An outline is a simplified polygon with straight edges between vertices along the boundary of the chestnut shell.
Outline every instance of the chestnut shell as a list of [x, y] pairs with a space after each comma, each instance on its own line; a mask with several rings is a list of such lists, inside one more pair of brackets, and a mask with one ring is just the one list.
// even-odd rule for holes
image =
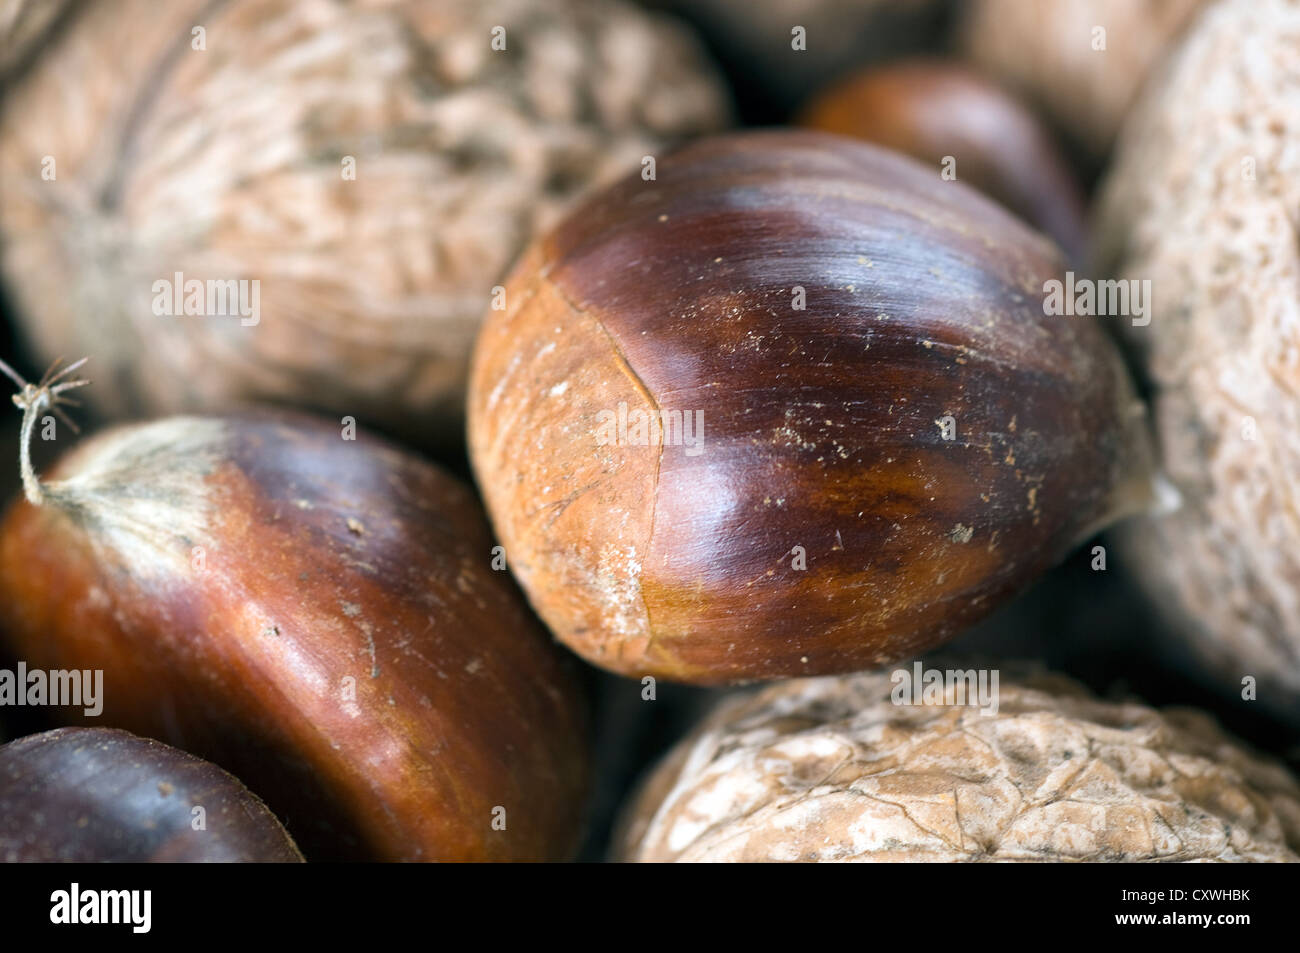
[[[909, 160], [872, 146], [820, 133], [771, 131], [701, 140], [660, 161], [654, 181], [634, 176], [595, 196], [528, 252], [506, 286], [506, 309], [490, 314], [477, 345], [469, 399], [470, 455], [493, 522], [531, 602], [558, 637], [590, 660], [618, 672], [708, 683], [849, 671], [905, 658], [954, 636], [1026, 585], [1094, 530], [1145, 497], [1147, 456], [1141, 410], [1117, 351], [1096, 319], [1045, 315], [1043, 284], [1063, 271], [1058, 251], [993, 202]], [[704, 447], [603, 445], [597, 427], [624, 402], [632, 412], [703, 411]], [[944, 417], [953, 417], [956, 439], [945, 439]], [[793, 568], [801, 546], [807, 569]]]
[[[64, 728], [28, 736], [0, 746], [0, 862], [299, 862], [303, 859], [292, 839], [263, 803], [230, 774], [208, 762], [161, 743], [118, 730], [95, 728]], [[195, 829], [195, 806], [203, 808], [201, 829]]]
[[78, 445], [49, 475], [44, 506], [17, 501], [0, 526], [0, 623], [14, 655], [36, 669], [103, 669], [104, 709], [98, 722], [156, 737], [217, 762], [251, 785], [282, 818], [310, 859], [459, 860], [561, 860], [575, 848], [584, 801], [587, 764], [585, 706], [573, 674], [527, 608], [506, 571], [491, 570], [492, 539], [472, 492], [438, 468], [377, 439], [344, 440], [337, 425], [302, 416], [253, 412], [212, 417], [178, 417], [106, 431]]
[[1082, 261], [1086, 255], [1085, 200], [1071, 170], [1043, 123], [1026, 107], [981, 74], [955, 63], [919, 58], [893, 63], [852, 74], [816, 96], [805, 108], [800, 123], [808, 128], [859, 138], [909, 155], [933, 167], [952, 156], [956, 178], [981, 190], [1054, 239], [1072, 262]]

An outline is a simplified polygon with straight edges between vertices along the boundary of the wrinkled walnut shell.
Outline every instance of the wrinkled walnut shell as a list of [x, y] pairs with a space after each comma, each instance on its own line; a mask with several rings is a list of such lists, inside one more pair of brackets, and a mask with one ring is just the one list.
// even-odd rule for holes
[[1157, 711], [1141, 704], [1100, 701], [1065, 677], [1001, 672], [997, 715], [984, 716], [978, 707], [953, 705], [903, 706], [892, 704], [889, 674], [791, 681], [725, 702], [659, 765], [627, 810], [616, 850], [618, 859], [637, 861], [1300, 861], [1300, 785], [1279, 765], [1250, 752], [1222, 733], [1211, 718], [1191, 710]]
[[[91, 399], [113, 416], [223, 409], [254, 398], [352, 415], [426, 445], [460, 439], [467, 361], [477, 327], [499, 281], [537, 229], [546, 227], [588, 187], [620, 175], [672, 140], [724, 127], [728, 111], [724, 93], [689, 32], [626, 3], [577, 0], [407, 0], [300, 3], [293, 0], [119, 0], [83, 5], [0, 104], [0, 265], [13, 292], [18, 320], [41, 362], [74, 354], [95, 354], [98, 386]], [[178, 272], [185, 281], [259, 281], [259, 316], [244, 317], [214, 296], [216, 315], [156, 314], [155, 281], [174, 282]], [[492, 50], [494, 27], [504, 28], [505, 50]]]
[[1208, 9], [1127, 125], [1099, 203], [1097, 269], [1120, 277], [1151, 281], [1154, 310], [1149, 325], [1127, 332], [1150, 382], [1163, 467], [1183, 498], [1179, 510], [1134, 524], [1126, 539], [1133, 567], [1212, 669], [1240, 690], [1245, 677], [1256, 679], [1260, 703], [1300, 719], [1300, 442], [1300, 218], [1300, 8], [1279, 0], [1242, 0]]

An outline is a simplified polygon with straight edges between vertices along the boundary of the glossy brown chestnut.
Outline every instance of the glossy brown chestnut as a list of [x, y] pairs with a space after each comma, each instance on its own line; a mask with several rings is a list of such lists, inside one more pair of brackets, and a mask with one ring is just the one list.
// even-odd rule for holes
[[104, 670], [104, 723], [160, 738], [221, 764], [255, 789], [285, 822], [311, 859], [340, 857], [421, 860], [536, 860], [565, 857], [576, 843], [585, 782], [585, 717], [570, 673], [505, 573], [490, 569], [492, 542], [472, 493], [433, 466], [374, 438], [342, 439], [339, 427], [305, 417], [249, 413], [214, 417], [179, 417], [109, 430], [77, 446], [38, 489], [42, 505], [18, 501], [0, 527], [0, 594], [10, 648], [32, 668]]
[[213, 764], [166, 745], [114, 729], [64, 728], [22, 738], [0, 747], [0, 862], [299, 862], [303, 859], [292, 839], [264, 804], [235, 778]]
[[1074, 175], [1042, 122], [1013, 97], [972, 69], [950, 62], [922, 59], [897, 62], [858, 73], [820, 93], [805, 109], [801, 125], [865, 140], [908, 154], [936, 169], [949, 156], [956, 178], [983, 191], [1056, 240], [1071, 261], [1080, 262], [1085, 251], [1085, 201]]
[[[469, 403], [470, 454], [494, 524], [532, 603], [559, 637], [585, 657], [615, 671], [705, 683], [847, 671], [899, 659], [950, 638], [1021, 588], [1088, 534], [1147, 497], [1145, 423], [1118, 354], [1096, 320], [1045, 315], [1044, 287], [1063, 267], [1055, 249], [992, 201], [901, 156], [841, 137], [775, 130], [702, 140], [661, 161], [654, 181], [633, 177], [595, 196], [527, 254], [506, 288], [506, 309], [491, 315], [477, 346]], [[703, 440], [688, 446], [684, 427], [657, 444], [646, 420], [677, 413]]]

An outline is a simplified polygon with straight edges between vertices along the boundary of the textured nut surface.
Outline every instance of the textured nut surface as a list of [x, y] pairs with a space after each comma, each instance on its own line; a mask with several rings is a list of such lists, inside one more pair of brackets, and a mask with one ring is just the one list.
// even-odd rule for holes
[[[719, 128], [727, 117], [724, 96], [687, 32], [624, 3], [569, 0], [180, 0], [125, 0], [86, 6], [5, 100], [0, 125], [0, 216], [5, 244], [3, 266], [26, 331], [42, 355], [95, 354], [99, 399], [111, 412], [207, 409], [254, 396], [347, 413], [416, 435], [459, 428], [468, 350], [493, 288], [535, 230], [547, 226], [586, 186], [622, 173], [671, 139]], [[187, 280], [260, 280], [260, 324], [248, 327], [233, 317], [157, 316], [152, 284], [178, 272]], [[491, 49], [493, 26], [505, 26], [506, 51]], [[205, 49], [192, 49], [194, 26], [203, 26]], [[42, 178], [46, 155], [55, 160], [56, 179]], [[345, 156], [355, 158], [355, 178], [343, 177]]]
[[796, 680], [724, 702], [654, 773], [628, 810], [619, 847], [622, 859], [640, 861], [1294, 861], [1300, 842], [1300, 785], [1280, 766], [1247, 751], [1221, 732], [1211, 718], [1192, 710], [1157, 711], [1141, 704], [1100, 701], [1063, 676], [1001, 673], [998, 714], [985, 716], [975, 706], [895, 706], [889, 674]]
[[[983, 67], [1016, 85], [1041, 104], [1083, 144], [1099, 154], [1110, 145], [1147, 74], [1207, 0], [975, 0], [968, 9], [960, 40], [966, 53]], [[1093, 30], [1104, 27], [1106, 49], [1093, 49]]]
[[[1169, 516], [1136, 524], [1127, 539], [1136, 555], [1131, 560], [1213, 665], [1234, 682], [1248, 675], [1287, 689], [1290, 707], [1300, 711], [1300, 444], [1300, 187], [1300, 4], [1286, 0], [1234, 0], [1207, 11], [1158, 87], [1153, 87], [1125, 130], [1099, 215], [1100, 265], [1104, 270], [1152, 282], [1154, 313], [1149, 327], [1130, 329], [1156, 390], [1155, 411], [1164, 465], [1183, 496], [1183, 507]], [[1264, 690], [1260, 699], [1276, 702], [1278, 694]]]
[[75, 0], [0, 0], [0, 81], [7, 81], [33, 58], [59, 20]]

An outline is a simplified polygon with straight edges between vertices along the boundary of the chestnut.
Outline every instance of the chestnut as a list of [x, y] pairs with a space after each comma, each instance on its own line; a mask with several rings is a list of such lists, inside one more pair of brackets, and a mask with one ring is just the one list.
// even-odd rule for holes
[[902, 152], [938, 169], [948, 159], [946, 171], [989, 195], [1056, 240], [1073, 263], [1085, 257], [1085, 204], [1081, 188], [1046, 127], [1029, 109], [978, 72], [956, 63], [914, 58], [854, 73], [816, 96], [801, 115], [802, 126], [863, 139]]
[[[0, 525], [0, 602], [8, 647], [31, 668], [103, 670], [103, 723], [159, 738], [214, 761], [246, 781], [278, 813], [311, 859], [536, 860], [567, 857], [579, 831], [586, 772], [585, 711], [571, 673], [504, 571], [492, 571], [492, 540], [470, 490], [435, 467], [378, 439], [299, 415], [249, 411], [219, 416], [176, 417], [110, 429], [75, 447], [42, 483], [24, 466], [29, 499], [16, 502]], [[29, 413], [63, 398], [57, 376], [18, 395]]]
[[633, 177], [595, 195], [525, 254], [506, 287], [506, 308], [489, 316], [476, 347], [468, 404], [471, 459], [494, 526], [534, 607], [560, 639], [589, 660], [618, 672], [706, 683], [849, 671], [895, 660], [951, 638], [1019, 590], [1100, 526], [1147, 503], [1151, 494], [1145, 419], [1117, 350], [1097, 322], [1046, 315], [1043, 288], [1063, 268], [1057, 251], [994, 202], [904, 157], [840, 137], [808, 132], [762, 131], [701, 140], [660, 161], [655, 181]]
[[119, 730], [98, 728], [62, 728], [18, 739], [0, 747], [0, 862], [299, 862], [303, 859], [292, 839], [263, 803], [235, 778], [217, 766], [172, 747]]

